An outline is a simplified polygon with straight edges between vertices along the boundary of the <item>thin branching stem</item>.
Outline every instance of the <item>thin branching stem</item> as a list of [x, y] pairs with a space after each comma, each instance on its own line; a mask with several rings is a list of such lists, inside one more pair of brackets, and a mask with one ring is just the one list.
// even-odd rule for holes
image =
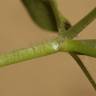
[[96, 90], [96, 83], [93, 78], [90, 74], [89, 72], [83, 63], [77, 55], [73, 53], [70, 53], [71, 55], [75, 60], [83, 72], [86, 76], [87, 78], [90, 82], [94, 89]]

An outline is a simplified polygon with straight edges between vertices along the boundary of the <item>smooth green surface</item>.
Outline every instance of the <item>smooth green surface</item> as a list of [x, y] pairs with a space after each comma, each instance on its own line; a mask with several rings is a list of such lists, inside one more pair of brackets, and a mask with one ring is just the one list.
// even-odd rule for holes
[[82, 71], [85, 75], [94, 89], [96, 90], [96, 82], [95, 81], [86, 67], [78, 56], [79, 55], [73, 54], [75, 53], [70, 53], [70, 54], [74, 59], [77, 63], [79, 67], [80, 67]]
[[38, 24], [41, 28], [46, 29], [52, 31], [57, 31], [57, 27], [55, 17], [53, 13], [52, 8], [50, 6], [49, 1], [45, 0], [22, 0], [23, 3], [27, 9], [30, 15], [37, 25]]
[[89, 46], [93, 48], [96, 48], [96, 39], [88, 39], [86, 40], [77, 40], [79, 41], [83, 44], [87, 46]]
[[61, 44], [61, 50], [64, 51], [72, 52], [75, 53], [73, 52], [84, 54], [85, 55], [86, 54], [88, 56], [96, 57], [96, 46], [95, 48], [90, 46], [87, 42], [87, 44], [85, 43], [83, 43], [78, 40], [66, 40], [65, 42]]
[[96, 8], [94, 8], [91, 12], [82, 19], [76, 24], [67, 31], [66, 34], [63, 35], [63, 36], [71, 39], [75, 37], [83, 30], [85, 29], [83, 28], [86, 28], [90, 23], [96, 19]]
[[[57, 6], [55, 7], [56, 4], [54, 5], [50, 3], [54, 3], [50, 1], [54, 1], [52, 0], [22, 0], [22, 1], [29, 13], [31, 17], [35, 22], [39, 26], [44, 29], [51, 31], [57, 32], [58, 31], [57, 26], [57, 19], [56, 15], [58, 15], [55, 13], [59, 13], [57, 11]], [[63, 17], [64, 24], [65, 22], [64, 27], [66, 28], [71, 25], [68, 25], [67, 20], [64, 18]]]

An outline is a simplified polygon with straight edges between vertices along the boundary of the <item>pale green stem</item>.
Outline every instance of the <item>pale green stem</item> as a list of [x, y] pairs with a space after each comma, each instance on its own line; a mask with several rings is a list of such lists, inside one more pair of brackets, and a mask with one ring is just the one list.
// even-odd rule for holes
[[[90, 55], [96, 57], [96, 50], [94, 47], [94, 49], [89, 49], [91, 48], [89, 46], [87, 47], [83, 44], [81, 43], [83, 42], [72, 40], [67, 40], [63, 42], [61, 40], [61, 42], [57, 39], [54, 40], [49, 42], [42, 43], [36, 46], [34, 46], [31, 48], [22, 49], [16, 50], [12, 52], [4, 54], [0, 56], [0, 67], [9, 65], [17, 63], [22, 61], [31, 60], [31, 59], [40, 57], [48, 55], [54, 53], [61, 51], [75, 52], [79, 52], [83, 54], [86, 54], [90, 56]], [[95, 81], [94, 81], [84, 65], [81, 63], [80, 62], [81, 62], [78, 58], [77, 61], [78, 63], [78, 59], [79, 60], [79, 65], [88, 78], [92, 85], [93, 85], [94, 89], [96, 89], [96, 85]], [[78, 57], [74, 58], [76, 59]], [[79, 48], [78, 46], [79, 43]], [[92, 50], [93, 52], [91, 52]], [[72, 55], [73, 56], [73, 52]], [[95, 51], [93, 51], [94, 50], [95, 50]], [[74, 55], [75, 56], [77, 55]]]
[[67, 40], [63, 41], [63, 42], [58, 39], [54, 39], [54, 40], [48, 42], [42, 43], [36, 46], [31, 47], [33, 48], [28, 48], [16, 50], [5, 54], [0, 55], [0, 67], [3, 66], [4, 66], [16, 63], [23, 61], [28, 60], [39, 57], [48, 55], [54, 53], [61, 51], [72, 52], [80, 53], [83, 54], [87, 54], [85, 55], [96, 57], [96, 48], [93, 48], [89, 46], [87, 46], [83, 44], [82, 43], [82, 42], [74, 40]]
[[16, 50], [11, 52], [0, 55], [0, 67], [12, 64], [17, 63], [23, 61], [29, 60], [35, 58], [40, 57], [54, 53], [56, 53], [58, 51], [59, 47], [59, 45], [57, 44], [59, 44], [57, 40], [53, 40], [53, 41], [42, 43], [36, 46], [31, 47], [33, 48], [28, 48]]
[[87, 44], [81, 42], [77, 40], [64, 40], [66, 41], [62, 43], [60, 47], [62, 51], [73, 52], [79, 53], [82, 54], [89, 56], [96, 57], [96, 50], [95, 46], [94, 48], [90, 46]]

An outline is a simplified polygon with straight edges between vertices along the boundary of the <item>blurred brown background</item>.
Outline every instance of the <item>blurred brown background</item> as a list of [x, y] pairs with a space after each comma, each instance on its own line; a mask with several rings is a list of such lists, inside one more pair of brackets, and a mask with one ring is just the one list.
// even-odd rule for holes
[[[76, 63], [71, 57], [69, 54], [65, 53], [59, 53], [52, 55], [32, 60], [18, 64], [9, 66], [8, 67], [0, 68], [0, 96], [96, 96], [96, 93]], [[37, 26], [36, 26], [27, 13], [27, 12], [24, 7], [20, 1], [21, 0], [1, 0], [0, 3], [0, 51], [1, 53], [20, 48], [31, 47], [33, 43], [41, 42], [45, 40], [49, 40], [51, 38], [56, 37], [56, 34], [52, 33], [44, 32], [46, 31], [41, 29]], [[61, 11], [69, 20], [73, 25], [83, 17], [95, 7], [96, 7], [96, 0], [57, 0], [58, 2], [59, 7]], [[81, 39], [94, 38], [96, 39], [96, 20], [90, 24], [85, 30], [80, 33], [77, 38]], [[96, 59], [94, 58], [89, 57], [85, 56], [80, 56], [84, 62], [86, 66], [91, 73], [95, 80], [96, 80]]]

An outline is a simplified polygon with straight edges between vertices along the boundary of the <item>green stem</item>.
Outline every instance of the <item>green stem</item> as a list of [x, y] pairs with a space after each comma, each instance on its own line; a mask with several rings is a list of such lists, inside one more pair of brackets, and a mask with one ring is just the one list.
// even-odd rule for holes
[[34, 46], [31, 48], [22, 49], [16, 50], [12, 52], [1, 55], [0, 56], [0, 67], [9, 65], [17, 63], [23, 61], [30, 60], [34, 58], [45, 56], [50, 54], [55, 53], [60, 51], [64, 51], [73, 52], [73, 53], [70, 53], [71, 55], [76, 61], [84, 73], [87, 77], [90, 82], [95, 90], [96, 90], [96, 84], [94, 80], [91, 76], [87, 69], [86, 68], [83, 64], [81, 60], [80, 61], [79, 57], [74, 54], [73, 54], [74, 52], [81, 53], [86, 54], [90, 56], [96, 57], [96, 48], [94, 48], [87, 46], [83, 44], [82, 43], [82, 42], [74, 40], [66, 40], [62, 42], [60, 38], [60, 41], [59, 39], [56, 39], [52, 40], [53, 41], [43, 43], [36, 46]]
[[[60, 33], [59, 31], [60, 34], [61, 39], [63, 37], [64, 39], [68, 38], [66, 39], [72, 39], [76, 36], [86, 27], [95, 19], [96, 19], [96, 8], [94, 8], [91, 12], [82, 19], [76, 24], [73, 26], [69, 26], [69, 28], [68, 29], [70, 30], [66, 30], [65, 28], [61, 28]], [[88, 79], [91, 84], [96, 91], [96, 84], [94, 80], [91, 75], [87, 69], [84, 65], [83, 63], [78, 56], [78, 55], [75, 54], [70, 52], [69, 54], [71, 55], [80, 67], [83, 72]], [[87, 45], [93, 47], [91, 49], [94, 49], [96, 45], [91, 39], [91, 42], [85, 41], [81, 42], [84, 43], [85, 42], [84, 46], [86, 47], [84, 49], [86, 50]], [[75, 49], [77, 50], [73, 50], [73, 51], [79, 51], [77, 49], [80, 49], [75, 46]], [[62, 20], [61, 25], [63, 25], [62, 22], [63, 22]], [[86, 51], [83, 53], [88, 53]], [[85, 50], [82, 51], [82, 52], [79, 50], [81, 53]], [[71, 45], [74, 46], [74, 45], [75, 44]], [[72, 51], [72, 49], [70, 50], [71, 51]], [[89, 51], [91, 52], [92, 50]], [[69, 48], [71, 48], [70, 46]]]
[[5, 54], [0, 55], [0, 67], [3, 66], [4, 66], [16, 63], [23, 61], [28, 60], [39, 57], [48, 55], [54, 53], [61, 51], [73, 52], [74, 54], [74, 52], [82, 54], [87, 54], [85, 55], [96, 57], [96, 48], [93, 48], [85, 45], [80, 42], [81, 41], [75, 40], [66, 40], [62, 42], [62, 41], [58, 39], [54, 39], [54, 40], [39, 44], [39, 45], [31, 47], [33, 48], [28, 48], [16, 50]]
[[[52, 9], [55, 16], [56, 22], [57, 23], [57, 28], [60, 35], [61, 36], [60, 38], [62, 39], [63, 37], [62, 36], [64, 35], [64, 29], [66, 33], [66, 30], [72, 26], [70, 24], [69, 21], [59, 12], [59, 8], [57, 6], [56, 0], [49, 0]], [[62, 38], [61, 37], [62, 37]]]
[[16, 50], [15, 51], [0, 55], [0, 67], [12, 64], [27, 60], [28, 60], [39, 57], [47, 55], [58, 52], [59, 47], [58, 43], [59, 44], [57, 40], [53, 40], [53, 41], [43, 43], [36, 46], [31, 47], [33, 48], [28, 48]]
[[[76, 24], [70, 28], [69, 29], [68, 31], [63, 34], [63, 37], [68, 37], [66, 38], [71, 39], [78, 35], [81, 31], [89, 25], [92, 21], [96, 19], [96, 8], [95, 8], [89, 13], [87, 14], [89, 15], [87, 15]], [[64, 31], [65, 31], [65, 30], [64, 29]], [[66, 34], [65, 35], [65, 33], [66, 33]]]
[[72, 56], [79, 66], [89, 81], [95, 90], [96, 90], [96, 83], [90, 73], [84, 65], [83, 63], [78, 56], [74, 53], [71, 52], [78, 52], [77, 51], [81, 53], [90, 53], [87, 55], [91, 54], [91, 55], [96, 57], [96, 47], [95, 49], [94, 45], [95, 47], [94, 42], [91, 42], [96, 40], [91, 40], [93, 41], [89, 40], [93, 46], [89, 46], [91, 45], [87, 42], [86, 43], [86, 39], [85, 42], [82, 42], [82, 40], [78, 42], [78, 40], [76, 41], [72, 41], [68, 40], [70, 41], [65, 42], [65, 44], [63, 45], [66, 50], [67, 48], [67, 51], [71, 51], [69, 52], [71, 56]]
[[96, 90], [96, 83], [92, 77], [87, 69], [84, 65], [83, 63], [77, 55], [73, 53], [70, 53], [71, 55], [76, 61], [79, 66], [83, 71], [83, 72], [86, 76], [87, 78], [90, 82], [95, 90]]
[[74, 52], [82, 54], [89, 56], [96, 57], [96, 48], [95, 47], [91, 47], [90, 45], [84, 43], [83, 44], [81, 40], [81, 42], [78, 40], [65, 40], [66, 41], [61, 44], [61, 50], [64, 51], [70, 52]]

